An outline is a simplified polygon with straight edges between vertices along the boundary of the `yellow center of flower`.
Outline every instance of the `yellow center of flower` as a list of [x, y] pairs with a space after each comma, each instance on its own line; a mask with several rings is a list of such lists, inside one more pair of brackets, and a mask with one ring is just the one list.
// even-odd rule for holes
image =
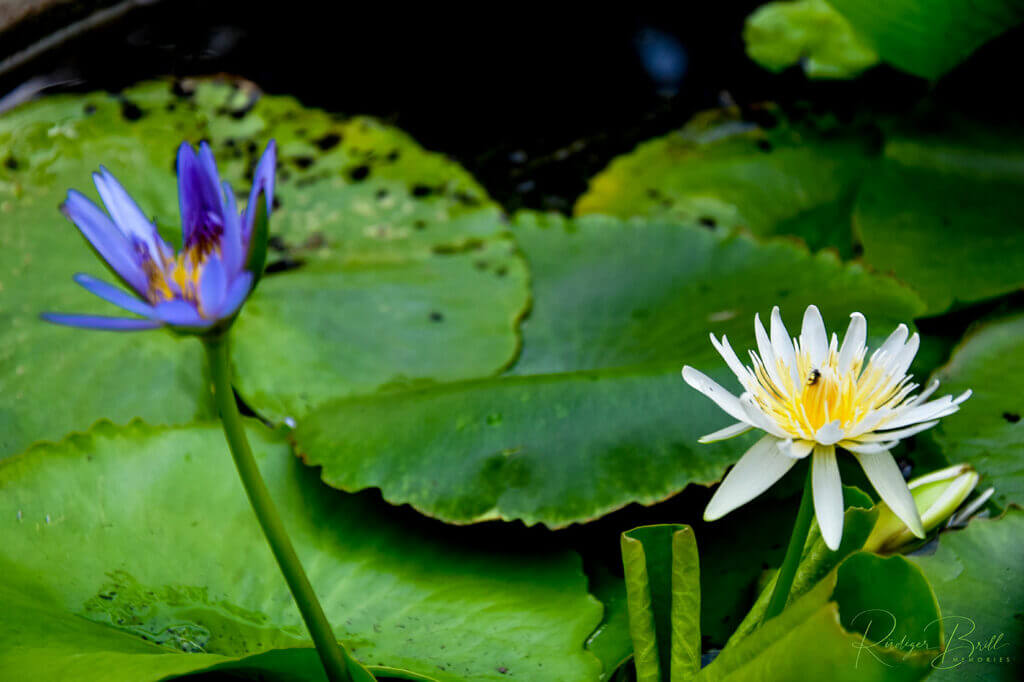
[[909, 376], [891, 376], [881, 364], [870, 362], [863, 372], [864, 360], [863, 352], [852, 360], [845, 372], [841, 372], [838, 354], [833, 343], [820, 366], [815, 366], [809, 353], [796, 348], [796, 374], [801, 380], [795, 381], [790, 367], [779, 358], [772, 374], [757, 357], [753, 371], [758, 382], [752, 386], [751, 394], [762, 410], [784, 431], [796, 438], [811, 438], [823, 426], [838, 419], [843, 429], [852, 427], [875, 409], [896, 407], [909, 393]]
[[185, 249], [170, 259], [162, 259], [160, 263], [148, 258], [143, 265], [148, 281], [147, 298], [151, 304], [156, 305], [162, 302], [177, 299], [199, 304], [199, 284], [203, 267], [209, 254], [217, 248], [204, 247], [201, 243]]

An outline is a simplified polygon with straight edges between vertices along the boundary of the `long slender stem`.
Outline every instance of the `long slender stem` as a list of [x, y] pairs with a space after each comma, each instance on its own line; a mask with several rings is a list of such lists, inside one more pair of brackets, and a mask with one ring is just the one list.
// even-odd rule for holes
[[213, 392], [231, 454], [253, 509], [315, 644], [329, 682], [352, 682], [348, 667], [349, 655], [338, 642], [327, 619], [294, 549], [253, 456], [237, 406], [231, 382], [228, 347], [228, 333], [204, 340], [213, 383]]
[[778, 574], [774, 589], [764, 615], [764, 622], [781, 613], [786, 606], [800, 558], [803, 551], [814, 514], [813, 508], [811, 472], [809, 468], [799, 508], [786, 554]]

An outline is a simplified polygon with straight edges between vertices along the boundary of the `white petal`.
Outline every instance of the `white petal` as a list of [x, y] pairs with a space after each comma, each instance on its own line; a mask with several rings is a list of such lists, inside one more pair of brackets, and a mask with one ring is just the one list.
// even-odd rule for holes
[[787, 433], [780, 429], [774, 421], [767, 415], [762, 410], [751, 394], [745, 392], [740, 398], [740, 403], [744, 410], [747, 422], [781, 439], [786, 439], [790, 437]]
[[714, 521], [763, 493], [795, 465], [796, 460], [782, 454], [778, 445], [778, 439], [768, 435], [759, 440], [745, 453], [725, 478], [711, 499], [704, 513], [704, 521]]
[[698, 442], [703, 444], [725, 440], [738, 436], [754, 428], [749, 423], [739, 422], [732, 425], [706, 435], [700, 438]]
[[853, 312], [851, 316], [851, 320], [843, 340], [838, 357], [838, 372], [841, 376], [847, 374], [854, 361], [863, 350], [866, 339], [866, 319], [860, 312]]
[[759, 314], [755, 314], [755, 336], [762, 363], [770, 379], [781, 391], [785, 385], [782, 381], [778, 373], [778, 360], [771, 342], [759, 318]]
[[910, 404], [913, 405], [918, 405], [923, 403], [936, 391], [940, 384], [939, 380], [934, 380], [922, 393], [915, 397]]
[[733, 350], [724, 334], [720, 343], [712, 333], [710, 338], [713, 345], [737, 377], [743, 387], [748, 389], [751, 382], [750, 374], [746, 367], [742, 364]]
[[879, 431], [863, 435], [858, 439], [862, 442], [898, 441], [933, 427], [939, 423], [937, 419], [927, 422], [921, 423], [908, 427], [891, 431]]
[[905, 324], [900, 324], [890, 335], [882, 345], [871, 355], [871, 363], [883, 367], [888, 365], [903, 346], [907, 338], [909, 331]]
[[895, 378], [901, 378], [905, 375], [918, 351], [920, 343], [920, 338], [918, 334], [914, 333], [903, 347], [897, 354], [886, 370]]
[[814, 436], [816, 442], [822, 445], [829, 446], [833, 445], [843, 439], [845, 435], [841, 427], [840, 420], [836, 419], [824, 425], [818, 429]]
[[886, 408], [880, 408], [870, 412], [857, 423], [847, 430], [846, 439], [858, 439], [864, 434], [872, 431], [881, 423], [892, 416], [893, 410]]
[[837, 444], [852, 453], [858, 453], [869, 454], [887, 451], [896, 445], [899, 441], [887, 441], [867, 443], [860, 443], [853, 441], [841, 441]]
[[855, 454], [869, 480], [881, 498], [889, 507], [909, 528], [919, 538], [925, 537], [924, 529], [911, 493], [894, 458], [888, 451], [875, 454]]
[[970, 397], [972, 391], [968, 390], [955, 399], [948, 395], [930, 402], [919, 405], [911, 405], [895, 410], [893, 418], [885, 423], [885, 428], [892, 429], [941, 418], [957, 412], [960, 404]]
[[794, 345], [781, 318], [779, 307], [775, 306], [772, 311], [770, 325], [771, 343], [776, 355], [790, 371], [794, 387], [799, 387], [802, 381], [797, 366]]
[[814, 442], [809, 440], [794, 440], [789, 443], [790, 456], [800, 459], [804, 458], [810, 454], [814, 446]]
[[828, 339], [821, 313], [815, 305], [809, 305], [804, 314], [800, 338], [800, 347], [809, 353], [812, 367], [819, 368], [824, 364], [828, 350]]
[[699, 371], [689, 366], [683, 366], [682, 376], [689, 385], [702, 393], [713, 401], [728, 414], [739, 421], [748, 422], [745, 411], [738, 398], [729, 392], [716, 382]]
[[844, 516], [843, 491], [834, 447], [815, 445], [812, 457], [812, 487], [815, 513], [821, 533], [826, 545], [834, 551], [839, 547], [842, 535]]

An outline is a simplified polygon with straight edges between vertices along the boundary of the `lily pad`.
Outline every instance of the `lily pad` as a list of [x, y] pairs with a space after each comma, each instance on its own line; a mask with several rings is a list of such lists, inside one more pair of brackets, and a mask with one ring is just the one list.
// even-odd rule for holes
[[733, 109], [702, 113], [680, 130], [641, 144], [634, 152], [615, 158], [610, 165], [591, 180], [589, 190], [576, 202], [575, 215], [601, 213], [620, 217], [651, 216], [702, 223], [710, 229], [742, 227], [758, 235], [791, 234], [803, 238], [813, 250], [832, 245], [846, 256], [852, 247], [849, 216], [860, 181], [869, 168], [877, 148], [877, 132], [843, 125], [827, 117], [808, 118], [797, 123], [772, 106], [748, 111], [746, 120]]
[[995, 486], [994, 500], [1003, 506], [1010, 503], [1024, 504], [1024, 424], [1020, 421], [1024, 410], [1024, 392], [1020, 385], [1024, 376], [1024, 315], [1018, 314], [981, 325], [968, 335], [954, 352], [948, 364], [937, 371], [934, 377], [941, 381], [943, 390], [954, 393], [972, 388], [972, 397], [962, 405], [961, 412], [941, 422], [926, 438], [936, 444], [948, 461], [969, 463], [983, 475], [981, 486]]
[[[697, 677], [698, 682], [780, 679], [827, 679], [839, 682], [891, 682], [923, 679], [931, 670], [929, 663], [938, 651], [942, 637], [933, 630], [930, 638], [921, 631], [939, 616], [935, 597], [920, 570], [902, 557], [881, 558], [859, 552], [848, 558], [778, 616], [765, 623], [746, 639], [729, 645]], [[879, 610], [892, 614], [892, 628], [889, 622], [870, 616]]]
[[916, 296], [894, 281], [839, 262], [831, 252], [814, 255], [789, 242], [760, 243], [748, 237], [710, 232], [701, 227], [658, 220], [623, 221], [595, 216], [572, 220], [524, 215], [517, 220], [516, 235], [531, 267], [535, 303], [523, 328], [525, 347], [513, 375], [334, 400], [312, 411], [293, 434], [299, 451], [309, 464], [321, 466], [324, 482], [350, 492], [378, 486], [393, 504], [408, 503], [427, 515], [454, 523], [519, 519], [556, 528], [592, 519], [632, 502], [651, 504], [679, 492], [689, 483], [713, 484], [743, 452], [751, 437], [708, 445], [697, 444], [699, 437], [729, 423], [728, 417], [678, 377], [683, 363], [695, 363], [729, 386], [732, 380], [707, 338], [708, 331], [728, 332], [738, 348], [753, 347], [752, 318], [781, 300], [792, 329], [807, 304], [817, 302], [833, 329], [845, 328], [851, 310], [866, 312], [873, 336], [887, 335], [899, 320], [912, 319], [921, 306]]
[[[0, 679], [152, 682], [187, 672], [222, 668], [279, 669], [285, 656], [294, 679], [316, 679], [317, 663], [298, 614], [241, 489], [217, 425], [157, 429], [137, 423], [118, 428], [104, 422], [89, 432], [53, 445], [43, 445], [0, 463], [0, 521], [4, 528], [0, 560], [5, 578], [0, 588]], [[584, 650], [585, 639], [601, 619], [601, 606], [588, 594], [579, 559], [571, 552], [492, 546], [442, 533], [428, 522], [369, 498], [341, 494], [326, 488], [294, 458], [282, 436], [253, 423], [249, 428], [257, 459], [338, 637], [365, 663], [407, 670], [437, 680], [502, 680], [511, 675], [525, 679], [596, 680], [601, 670], [596, 658]]]
[[976, 49], [1024, 20], [1024, 5], [1016, 0], [893, 0], [883, 3], [872, 0], [827, 0], [878, 53], [883, 60], [907, 72], [930, 79], [938, 78], [969, 57]]
[[1018, 133], [951, 118], [927, 122], [929, 132], [895, 132], [887, 139], [882, 164], [864, 181], [854, 212], [855, 229], [863, 245], [863, 259], [881, 272], [891, 272], [917, 290], [927, 302], [929, 315], [943, 312], [956, 302], [968, 304], [1024, 288], [1024, 233], [1019, 228], [1019, 205], [1015, 198], [1024, 190], [1024, 141]]
[[921, 568], [935, 591], [941, 610], [943, 628], [947, 635], [947, 643], [940, 656], [934, 660], [932, 680], [964, 682], [1009, 682], [1020, 680], [1024, 671], [1020, 656], [1024, 648], [1024, 586], [1019, 579], [1020, 566], [1024, 563], [1024, 510], [1014, 507], [999, 519], [974, 519], [965, 530], [943, 532], [935, 554], [907, 557]]
[[[497, 373], [513, 359], [518, 345], [515, 324], [528, 302], [525, 266], [514, 252], [499, 210], [466, 172], [442, 156], [424, 151], [404, 133], [367, 118], [342, 118], [302, 107], [292, 98], [264, 96], [245, 82], [149, 82], [119, 93], [47, 97], [4, 114], [0, 126], [0, 358], [0, 456], [19, 451], [37, 439], [54, 439], [106, 417], [122, 423], [138, 416], [154, 423], [180, 423], [212, 414], [198, 346], [158, 333], [123, 335], [57, 328], [37, 320], [43, 310], [111, 313], [110, 307], [77, 290], [70, 278], [77, 270], [103, 276], [104, 268], [57, 209], [68, 187], [91, 191], [89, 174], [103, 162], [171, 238], [179, 226], [173, 159], [179, 141], [206, 139], [212, 144], [223, 175], [244, 196], [256, 157], [273, 134], [279, 145], [278, 204], [271, 219], [272, 247], [268, 274], [240, 319], [233, 358], [240, 371], [239, 388], [252, 405], [270, 417], [300, 416], [307, 406], [327, 398], [404, 382], [455, 380]], [[298, 355], [316, 344], [320, 349], [314, 363]], [[60, 403], [61, 410], [37, 408]]]
[[848, 21], [825, 0], [786, 0], [764, 4], [756, 10], [746, 19], [743, 35], [747, 53], [753, 60], [771, 71], [778, 72], [799, 63], [809, 78], [851, 78], [879, 63], [879, 56], [853, 28]]

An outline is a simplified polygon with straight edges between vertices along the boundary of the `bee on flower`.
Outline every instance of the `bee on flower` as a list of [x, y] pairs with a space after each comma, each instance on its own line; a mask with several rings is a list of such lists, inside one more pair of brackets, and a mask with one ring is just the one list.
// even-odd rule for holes
[[276, 146], [271, 140], [258, 163], [246, 208], [239, 214], [230, 184], [221, 182], [209, 144], [201, 142], [198, 155], [187, 142], [178, 147], [177, 164], [183, 247], [178, 253], [160, 235], [154, 222], [149, 220], [116, 178], [103, 167], [92, 176], [106, 213], [78, 191], [70, 190], [61, 209], [127, 290], [79, 272], [73, 279], [88, 291], [138, 317], [120, 317], [50, 313], [42, 314], [44, 320], [68, 326], [113, 330], [141, 330], [167, 326], [178, 332], [204, 334], [214, 332], [230, 324], [262, 273], [266, 254], [266, 225], [273, 201]]
[[908, 371], [921, 341], [902, 324], [867, 358], [866, 319], [854, 312], [841, 345], [835, 333], [829, 339], [819, 309], [812, 305], [806, 309], [799, 338], [790, 338], [777, 307], [772, 310], [769, 334], [756, 314], [754, 326], [758, 352], [750, 351], [751, 366], [742, 364], [726, 338], [710, 340], [739, 380], [744, 392], [738, 397], [704, 374], [687, 365], [682, 371], [683, 380], [712, 400], [738, 422], [699, 439], [704, 443], [732, 438], [755, 428], [766, 434], [746, 452], [722, 482], [705, 510], [704, 520], [714, 521], [766, 491], [800, 460], [810, 456], [814, 511], [825, 543], [831, 550], [838, 548], [842, 535], [844, 506], [836, 449], [841, 448], [855, 456], [880, 497], [916, 536], [924, 538], [924, 529], [912, 496], [890, 451], [902, 439], [937, 425], [939, 419], [956, 412], [971, 392], [929, 400], [938, 386], [937, 380], [919, 393]]

